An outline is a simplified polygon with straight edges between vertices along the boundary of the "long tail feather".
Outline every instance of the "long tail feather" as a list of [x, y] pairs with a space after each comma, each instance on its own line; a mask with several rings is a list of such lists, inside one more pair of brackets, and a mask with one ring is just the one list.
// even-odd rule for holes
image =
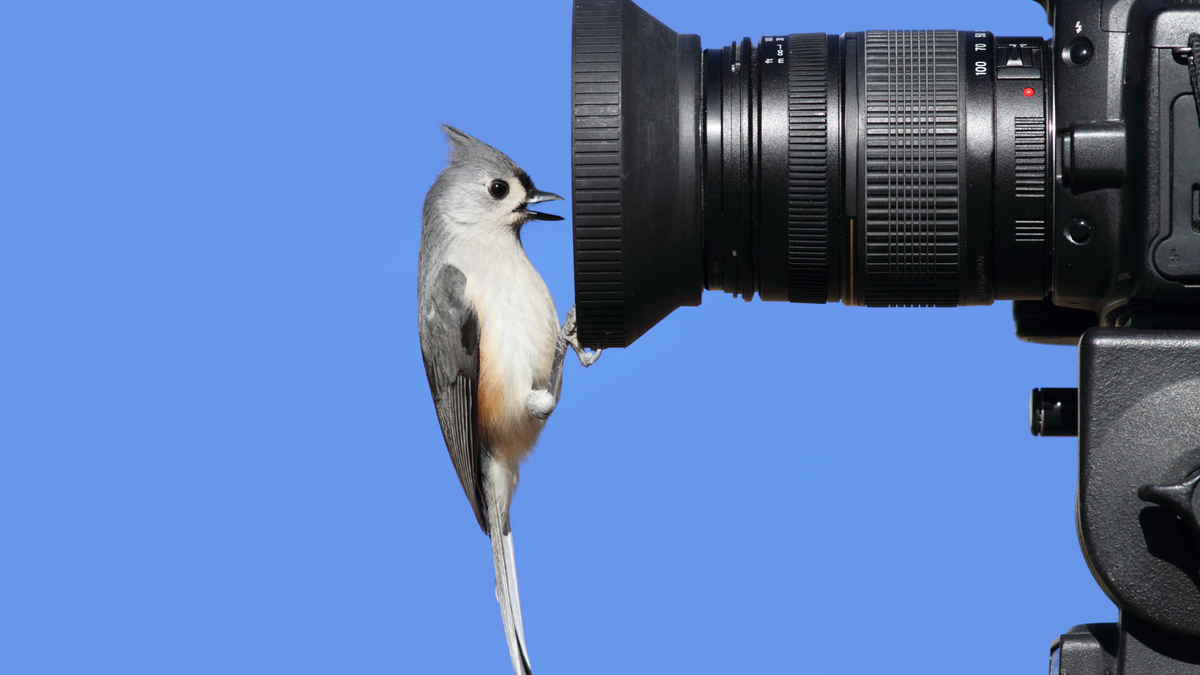
[[492, 544], [496, 575], [496, 596], [500, 605], [506, 637], [515, 674], [520, 675], [532, 675], [524, 636], [511, 531], [506, 528], [502, 529], [498, 522], [492, 525]]

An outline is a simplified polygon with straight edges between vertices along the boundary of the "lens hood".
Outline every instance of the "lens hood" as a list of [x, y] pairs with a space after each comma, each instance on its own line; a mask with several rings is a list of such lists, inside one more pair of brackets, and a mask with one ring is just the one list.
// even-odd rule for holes
[[573, 14], [572, 49], [572, 165], [574, 258], [578, 331], [581, 342], [589, 348], [626, 347], [679, 306], [700, 304], [703, 285], [701, 213], [698, 146], [700, 101], [700, 38], [676, 33], [628, 0], [576, 1]]

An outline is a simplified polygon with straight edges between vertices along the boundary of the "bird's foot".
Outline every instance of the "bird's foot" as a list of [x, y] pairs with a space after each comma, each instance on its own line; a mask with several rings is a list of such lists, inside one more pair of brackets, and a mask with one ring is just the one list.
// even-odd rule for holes
[[576, 307], [572, 305], [560, 330], [560, 338], [573, 348], [582, 366], [586, 368], [595, 363], [600, 357], [602, 350], [588, 351], [580, 343], [577, 332]]
[[526, 405], [529, 413], [536, 418], [542, 420], [546, 420], [556, 407], [557, 401], [552, 393], [546, 390], [535, 390], [530, 391], [527, 397]]

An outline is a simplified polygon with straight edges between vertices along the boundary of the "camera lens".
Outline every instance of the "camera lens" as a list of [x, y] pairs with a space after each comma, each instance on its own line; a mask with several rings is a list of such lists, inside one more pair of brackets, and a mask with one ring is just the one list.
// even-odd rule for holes
[[627, 0], [577, 0], [574, 11], [572, 148], [576, 297], [581, 341], [592, 347], [627, 346], [677, 307], [699, 304], [703, 289], [768, 300], [876, 306], [948, 306], [989, 304], [996, 299], [1043, 299], [1048, 285], [1050, 151], [1047, 108], [1051, 86], [1046, 47], [1041, 38], [996, 38], [984, 31], [869, 31], [864, 33], [771, 35], [702, 50], [698, 36], [677, 34]]

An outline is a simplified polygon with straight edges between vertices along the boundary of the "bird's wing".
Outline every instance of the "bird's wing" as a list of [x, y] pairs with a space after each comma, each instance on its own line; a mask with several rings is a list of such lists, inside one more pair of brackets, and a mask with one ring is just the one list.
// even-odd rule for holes
[[451, 265], [445, 265], [437, 274], [419, 306], [419, 332], [426, 371], [444, 438], [459, 479], [481, 528], [487, 533], [486, 503], [483, 496], [482, 463], [484, 451], [479, 439], [477, 404], [479, 376], [479, 327], [477, 314], [465, 297], [466, 278], [462, 271]]

